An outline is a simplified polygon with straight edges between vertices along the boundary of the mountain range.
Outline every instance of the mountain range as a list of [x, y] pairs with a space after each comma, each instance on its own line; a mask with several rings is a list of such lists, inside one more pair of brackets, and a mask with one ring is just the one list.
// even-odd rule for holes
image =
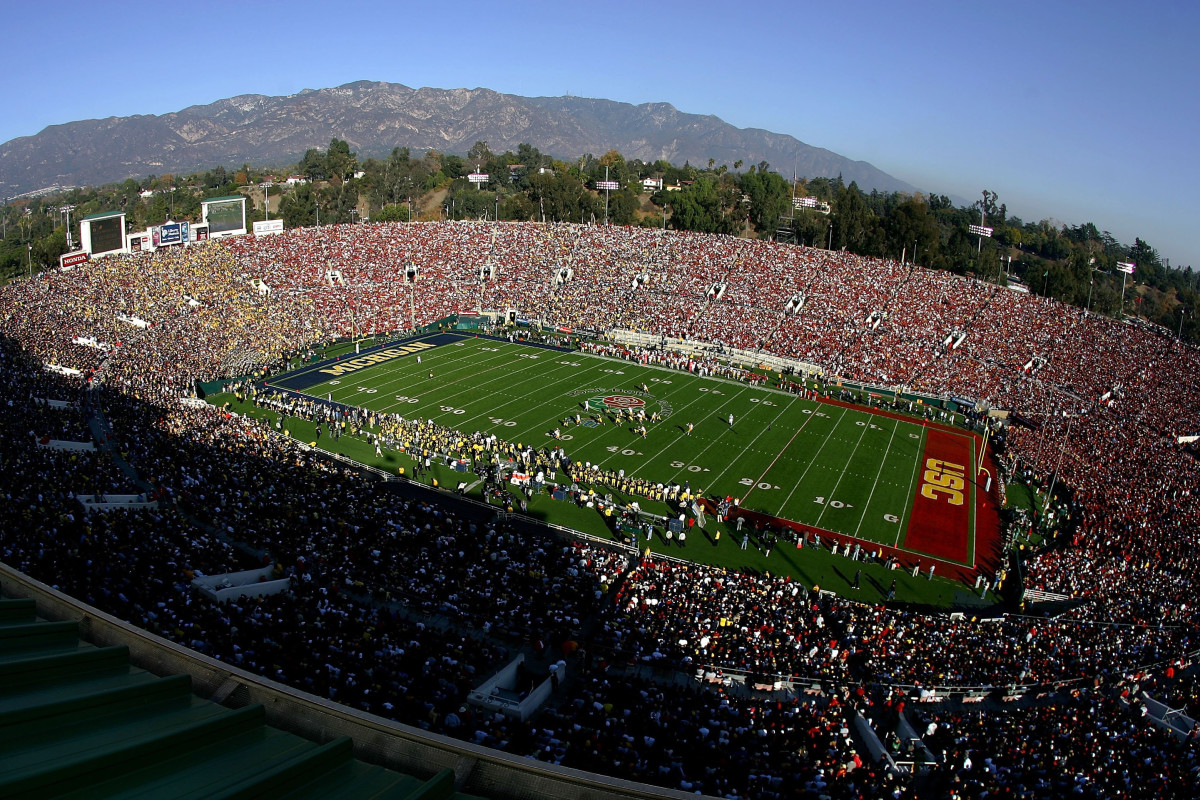
[[916, 191], [912, 186], [863, 161], [855, 161], [789, 136], [755, 128], [736, 128], [715, 116], [683, 113], [667, 103], [633, 104], [577, 97], [524, 97], [482, 89], [413, 88], [393, 83], [360, 81], [333, 88], [303, 91], [287, 96], [243, 95], [170, 113], [86, 120], [50, 126], [35, 135], [17, 138], [0, 145], [0, 195], [13, 196], [54, 187], [96, 185], [154, 174], [185, 173], [221, 166], [296, 164], [308, 148], [325, 149], [332, 138], [345, 139], [360, 158], [386, 155], [395, 147], [465, 154], [476, 141], [486, 141], [493, 152], [512, 151], [523, 141], [556, 158], [570, 159], [615, 149], [627, 158], [706, 166], [710, 158], [721, 164], [768, 162], [780, 174], [807, 177], [842, 177], [847, 184], [855, 180], [864, 191]]

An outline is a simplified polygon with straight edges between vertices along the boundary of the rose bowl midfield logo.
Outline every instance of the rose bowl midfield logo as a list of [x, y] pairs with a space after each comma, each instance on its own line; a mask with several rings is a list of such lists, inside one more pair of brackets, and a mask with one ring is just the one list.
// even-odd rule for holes
[[670, 416], [673, 410], [671, 404], [637, 388], [591, 387], [569, 391], [567, 395], [589, 412], [598, 412], [602, 413], [624, 411], [636, 412], [643, 411], [649, 416], [654, 412], [658, 413], [660, 419], [665, 419]]
[[587, 405], [589, 409], [598, 411], [640, 409], [646, 407], [646, 401], [640, 397], [620, 394], [612, 394], [605, 396], [597, 396], [587, 399]]

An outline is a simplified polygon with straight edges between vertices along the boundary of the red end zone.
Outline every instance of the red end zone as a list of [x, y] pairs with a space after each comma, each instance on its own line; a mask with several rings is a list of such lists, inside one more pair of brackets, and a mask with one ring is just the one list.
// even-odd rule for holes
[[968, 564], [971, 510], [975, 501], [974, 466], [972, 439], [929, 427], [918, 474], [918, 486], [904, 540], [903, 548], [959, 564]]

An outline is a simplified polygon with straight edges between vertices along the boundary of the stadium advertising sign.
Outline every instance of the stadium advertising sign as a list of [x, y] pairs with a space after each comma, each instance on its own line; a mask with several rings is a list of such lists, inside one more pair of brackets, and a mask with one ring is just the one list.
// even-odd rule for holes
[[75, 252], [66, 253], [60, 256], [60, 269], [67, 270], [86, 262], [89, 260], [89, 254], [85, 251], [73, 251]]
[[253, 232], [255, 236], [263, 236], [279, 234], [284, 231], [284, 224], [282, 219], [274, 219], [276, 220], [257, 221], [253, 223]]
[[471, 173], [467, 176], [470, 183], [486, 183], [489, 179], [489, 174], [485, 173]]
[[156, 246], [163, 246], [182, 243], [183, 239], [183, 225], [180, 223], [168, 223], [156, 228], [154, 232], [154, 240]]

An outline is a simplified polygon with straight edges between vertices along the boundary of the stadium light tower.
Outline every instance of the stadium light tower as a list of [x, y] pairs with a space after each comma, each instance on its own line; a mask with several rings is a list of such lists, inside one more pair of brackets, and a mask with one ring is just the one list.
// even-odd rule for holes
[[264, 204], [265, 220], [269, 221], [269, 188], [271, 184], [268, 182], [263, 182], [261, 185], [264, 195]]
[[983, 201], [981, 204], [981, 220], [978, 226], [973, 225], [969, 226], [970, 232], [978, 235], [977, 254], [981, 253], [982, 243], [982, 238], [986, 237], [991, 238], [993, 232], [992, 228], [985, 227], [986, 220], [985, 215], [988, 196], [987, 189], [983, 193]]
[[609, 223], [608, 219], [609, 197], [610, 190], [614, 190], [619, 188], [619, 182], [609, 180], [609, 167], [605, 166], [605, 180], [596, 182], [597, 188], [603, 188], [605, 191], [605, 210], [604, 223], [607, 228]]
[[73, 205], [64, 205], [59, 208], [60, 212], [60, 220], [63, 214], [65, 214], [66, 220], [66, 235], [68, 250], [74, 250], [73, 239], [70, 221], [70, 212], [76, 207]]

